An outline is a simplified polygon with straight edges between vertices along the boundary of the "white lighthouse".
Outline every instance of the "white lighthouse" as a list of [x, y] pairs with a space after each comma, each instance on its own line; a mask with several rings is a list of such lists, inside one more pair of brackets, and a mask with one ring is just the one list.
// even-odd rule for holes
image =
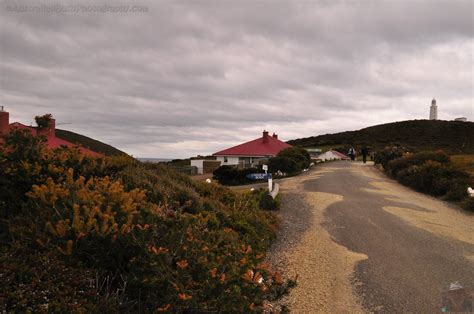
[[438, 112], [437, 108], [436, 101], [434, 98], [431, 103], [430, 111], [430, 115], [429, 119], [432, 120], [437, 120], [438, 118]]

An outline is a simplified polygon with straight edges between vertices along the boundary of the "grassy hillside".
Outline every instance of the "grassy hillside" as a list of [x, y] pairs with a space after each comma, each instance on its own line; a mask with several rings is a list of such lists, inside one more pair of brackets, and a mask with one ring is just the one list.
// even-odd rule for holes
[[96, 152], [101, 153], [107, 156], [119, 156], [127, 154], [112, 146], [93, 139], [86, 136], [82, 135], [66, 130], [56, 129], [56, 135], [57, 137], [70, 142], [84, 147], [92, 150]]
[[287, 143], [304, 147], [313, 147], [340, 146], [353, 145], [357, 147], [365, 144], [369, 146], [374, 150], [382, 149], [387, 146], [400, 145], [410, 150], [416, 151], [441, 149], [451, 154], [470, 154], [474, 153], [474, 140], [468, 135], [474, 134], [474, 122], [468, 122], [440, 121], [420, 120], [405, 121], [378, 125], [355, 131], [349, 131], [332, 134], [328, 134], [292, 140]]

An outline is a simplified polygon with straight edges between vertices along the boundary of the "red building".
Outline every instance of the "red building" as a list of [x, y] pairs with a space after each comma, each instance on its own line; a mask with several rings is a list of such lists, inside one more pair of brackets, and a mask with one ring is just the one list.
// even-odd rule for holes
[[51, 119], [49, 125], [48, 129], [38, 129], [37, 127], [27, 126], [18, 122], [9, 123], [9, 112], [4, 111], [4, 107], [0, 105], [0, 144], [3, 144], [4, 138], [11, 130], [16, 129], [24, 129], [30, 131], [32, 135], [36, 136], [40, 135], [45, 136], [47, 140], [46, 144], [48, 148], [55, 149], [53, 148], [67, 147], [71, 148], [74, 147], [78, 147], [81, 152], [85, 155], [93, 157], [98, 157], [103, 155], [86, 148], [77, 145], [65, 140], [56, 137], [55, 132], [55, 119]]
[[271, 137], [267, 131], [263, 131], [262, 137], [253, 140], [227, 149], [214, 153], [213, 156], [216, 156], [216, 159], [221, 162], [221, 165], [234, 165], [247, 166], [257, 164], [262, 159], [276, 156], [283, 149], [291, 147], [292, 146], [278, 139], [278, 135], [274, 133]]

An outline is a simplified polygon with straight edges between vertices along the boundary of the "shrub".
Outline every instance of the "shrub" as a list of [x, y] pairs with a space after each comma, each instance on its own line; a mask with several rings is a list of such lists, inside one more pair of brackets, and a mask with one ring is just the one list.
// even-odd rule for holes
[[[401, 183], [418, 191], [435, 196], [441, 196], [446, 200], [460, 202], [466, 199], [467, 195], [466, 191], [468, 186], [472, 185], [473, 181], [469, 174], [454, 167], [448, 155], [441, 151], [435, 152], [425, 152], [414, 154], [405, 154], [399, 158], [391, 160], [386, 159], [386, 165], [385, 169], [387, 173], [395, 178]], [[465, 201], [464, 207], [470, 207], [469, 201]]]
[[302, 170], [309, 167], [311, 160], [311, 158], [307, 150], [303, 148], [299, 147], [290, 147], [283, 150], [278, 153], [277, 157], [284, 157], [288, 158], [292, 160], [297, 163], [298, 170]]
[[284, 172], [282, 173], [292, 174], [296, 173], [301, 170], [301, 169], [296, 161], [288, 157], [284, 157], [276, 156], [278, 157], [271, 158], [269, 159], [268, 164], [269, 170], [271, 173], [275, 173], [279, 171]]
[[46, 114], [42, 116], [35, 116], [35, 121], [39, 129], [47, 129], [50, 127], [52, 116], [52, 114]]
[[427, 193], [436, 196], [441, 196], [445, 195], [449, 192], [452, 191], [449, 196], [451, 198], [456, 197], [456, 193], [454, 189], [465, 185], [464, 189], [467, 187], [469, 176], [464, 172], [454, 169], [452, 166], [443, 164], [439, 162], [428, 160], [420, 166], [415, 165], [403, 170], [399, 171], [396, 177], [398, 181], [419, 191]]
[[255, 173], [262, 173], [262, 169], [252, 168], [239, 169], [233, 166], [224, 165], [221, 166], [213, 172], [213, 178], [223, 185], [240, 185], [245, 184], [251, 182], [255, 182], [255, 180], [251, 180], [246, 177], [248, 174]]
[[262, 191], [260, 198], [259, 207], [264, 210], [278, 210], [280, 206], [280, 202], [278, 196], [274, 199], [269, 193], [268, 191], [264, 191], [263, 193]]
[[381, 151], [376, 152], [374, 156], [374, 163], [382, 165], [384, 169], [387, 169], [387, 166], [389, 162], [396, 159], [401, 157], [403, 153], [403, 150], [399, 147], [394, 147], [390, 148], [387, 148]]
[[450, 161], [449, 156], [443, 152], [439, 151], [437, 152], [425, 152], [413, 154], [409, 153], [405, 154], [399, 158], [393, 159], [395, 160], [388, 161], [386, 168], [392, 176], [396, 176], [398, 172], [411, 166], [418, 165], [422, 165], [428, 161], [433, 161], [441, 163], [449, 163]]
[[296, 174], [309, 167], [311, 160], [309, 153], [303, 148], [299, 147], [292, 147], [281, 150], [277, 156], [269, 159], [268, 164], [270, 172], [274, 173], [280, 171], [286, 174], [291, 175]]
[[474, 199], [473, 197], [469, 197], [462, 203], [462, 207], [466, 210], [472, 212], [474, 212]]
[[[181, 312], [205, 311], [217, 312], [262, 310], [263, 300], [279, 297], [288, 286], [263, 261], [265, 252], [275, 235], [276, 218], [259, 209], [260, 200], [257, 193], [235, 193], [221, 186], [194, 182], [162, 165], [144, 165], [129, 158], [87, 158], [78, 151], [69, 149], [49, 150], [44, 147], [42, 140], [21, 132], [13, 132], [7, 139], [7, 145], [0, 148], [0, 191], [3, 197], [0, 205], [2, 240], [0, 251], [0, 275], [4, 280], [0, 299], [1, 311], [112, 312], [158, 311]], [[49, 263], [42, 269], [41, 263]]]

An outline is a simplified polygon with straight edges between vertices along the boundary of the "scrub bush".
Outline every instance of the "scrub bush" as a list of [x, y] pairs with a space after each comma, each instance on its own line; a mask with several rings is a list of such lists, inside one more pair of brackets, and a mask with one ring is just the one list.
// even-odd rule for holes
[[241, 185], [246, 184], [251, 182], [255, 183], [255, 180], [251, 180], [246, 177], [248, 174], [255, 173], [262, 173], [262, 169], [252, 168], [239, 169], [234, 166], [223, 165], [221, 166], [213, 172], [213, 178], [221, 184], [226, 185]]
[[459, 202], [465, 201], [463, 207], [470, 207], [469, 200], [466, 200], [467, 194], [467, 187], [473, 185], [474, 181], [467, 172], [460, 170], [453, 166], [448, 155], [441, 151], [435, 152], [424, 152], [413, 154], [407, 153], [398, 158], [391, 160], [386, 160], [385, 172], [401, 183], [418, 191], [439, 197], [443, 197], [445, 200]]
[[472, 212], [474, 212], [474, 199], [473, 197], [469, 197], [462, 203], [462, 207], [466, 210]]
[[388, 163], [391, 161], [401, 157], [403, 154], [403, 150], [399, 147], [394, 147], [390, 148], [387, 148], [381, 151], [376, 152], [374, 155], [374, 163], [376, 164], [380, 164], [385, 169], [387, 169]]
[[279, 171], [284, 172], [282, 173], [292, 174], [296, 173], [302, 170], [298, 165], [298, 163], [294, 160], [288, 157], [282, 157], [278, 156], [269, 159], [268, 164], [269, 170], [271, 173], [275, 173]]
[[13, 312], [151, 312], [159, 311], [176, 312], [236, 312], [261, 311], [264, 300], [277, 298], [285, 292], [290, 283], [284, 281], [263, 262], [265, 252], [275, 235], [276, 222], [273, 216], [259, 209], [258, 193], [236, 193], [215, 184], [196, 183], [162, 165], [144, 165], [128, 157], [92, 158], [81, 155], [79, 150], [64, 149], [50, 150], [45, 148], [43, 140], [20, 131], [9, 135], [5, 146], [0, 147], [0, 225], [2, 245], [0, 249], [0, 276], [2, 283], [0, 294], [0, 311]]
[[309, 168], [311, 158], [308, 152], [304, 148], [298, 147], [289, 147], [279, 152], [276, 157], [269, 158], [268, 163], [270, 173], [275, 173], [280, 171], [286, 175], [295, 175], [299, 173], [304, 169]]
[[261, 209], [266, 210], [278, 210], [280, 206], [280, 203], [278, 195], [275, 199], [267, 192], [269, 191], [266, 191], [261, 193], [259, 205]]

